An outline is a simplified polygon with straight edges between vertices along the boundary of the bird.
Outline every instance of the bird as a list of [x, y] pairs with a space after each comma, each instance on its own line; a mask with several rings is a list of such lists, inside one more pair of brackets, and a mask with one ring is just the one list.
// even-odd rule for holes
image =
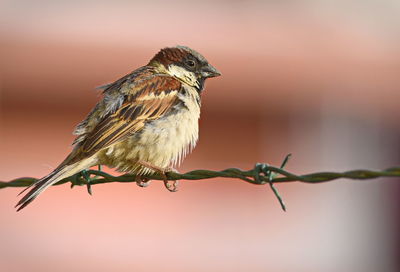
[[205, 87], [206, 79], [221, 76], [220, 72], [207, 61], [205, 57], [196, 51], [186, 46], [175, 46], [161, 49], [146, 65], [139, 68], [112, 83], [99, 87], [102, 91], [102, 98], [84, 120], [78, 124], [74, 132], [76, 136], [71, 153], [50, 173], [37, 181], [23, 191], [30, 189], [19, 201], [16, 206], [18, 212], [24, 208], [49, 187], [59, 181], [97, 165], [104, 165], [115, 169], [120, 172], [128, 172], [136, 175], [136, 181], [139, 186], [146, 186], [149, 181], [145, 175], [157, 173], [162, 174], [167, 190], [176, 191], [176, 183], [170, 184], [165, 173], [172, 171], [195, 146], [198, 140], [201, 97]]

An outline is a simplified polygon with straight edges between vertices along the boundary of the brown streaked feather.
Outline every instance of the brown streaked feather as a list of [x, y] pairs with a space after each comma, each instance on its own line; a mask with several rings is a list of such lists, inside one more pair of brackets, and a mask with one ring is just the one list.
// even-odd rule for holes
[[106, 93], [117, 89], [121, 89], [121, 87], [125, 84], [133, 82], [133, 81], [138, 82], [145, 80], [153, 76], [154, 74], [154, 67], [146, 66], [144, 66], [128, 74], [116, 81], [112, 83], [108, 84], [98, 87], [98, 88], [103, 89], [103, 93]]
[[172, 77], [160, 75], [156, 75], [149, 79], [131, 84], [129, 92], [121, 106], [113, 113], [109, 114], [94, 127], [77, 146], [77, 151], [74, 156], [68, 163], [73, 162], [92, 155], [100, 150], [126, 138], [130, 135], [141, 130], [148, 121], [157, 119], [163, 116], [175, 105], [179, 102], [178, 97], [178, 93], [183, 88], [179, 81]]
[[154, 66], [144, 66], [140, 68], [112, 83], [98, 87], [98, 89], [103, 89], [104, 99], [98, 103], [83, 121], [78, 124], [74, 132], [77, 136], [72, 145], [76, 146], [85, 139], [87, 134], [94, 129], [95, 126], [108, 115], [114, 113], [119, 108], [125, 100], [125, 95], [135, 95], [135, 91], [138, 94], [141, 90], [131, 85], [143, 85], [145, 81], [154, 77], [157, 72]]

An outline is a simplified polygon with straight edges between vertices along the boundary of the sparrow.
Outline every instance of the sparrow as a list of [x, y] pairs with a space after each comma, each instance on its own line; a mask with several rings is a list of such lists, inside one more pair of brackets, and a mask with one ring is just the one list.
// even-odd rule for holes
[[220, 72], [210, 64], [201, 54], [186, 46], [162, 48], [150, 61], [147, 65], [141, 67], [112, 83], [101, 87], [103, 96], [101, 100], [82, 122], [78, 124], [74, 132], [76, 136], [71, 153], [66, 158], [56, 169], [24, 190], [31, 189], [20, 200], [16, 206], [18, 212], [25, 207], [50, 186], [63, 179], [96, 165], [105, 165], [118, 171], [135, 174], [138, 185], [145, 186], [148, 181], [144, 176], [157, 172], [164, 176], [164, 185], [171, 191], [176, 191], [176, 183], [172, 186], [167, 179], [165, 173], [171, 171], [172, 167], [180, 164], [185, 156], [192, 151], [198, 141], [198, 121], [200, 116], [201, 96], [205, 86], [205, 79], [220, 76]]

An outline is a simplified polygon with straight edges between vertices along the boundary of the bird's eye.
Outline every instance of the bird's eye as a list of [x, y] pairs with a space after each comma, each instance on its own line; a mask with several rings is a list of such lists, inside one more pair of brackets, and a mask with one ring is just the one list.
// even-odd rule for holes
[[195, 61], [193, 60], [187, 60], [186, 62], [187, 66], [192, 68], [195, 67]]

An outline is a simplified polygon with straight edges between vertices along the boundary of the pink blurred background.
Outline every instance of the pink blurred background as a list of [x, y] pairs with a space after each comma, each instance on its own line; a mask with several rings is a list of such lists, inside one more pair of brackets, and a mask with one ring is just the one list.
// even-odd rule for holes
[[[11, 1], [2, 0], [0, 4], [0, 180], [6, 181], [23, 176], [41, 177], [51, 171], [70, 151], [73, 128], [100, 99], [95, 87], [115, 80], [147, 62], [160, 48], [180, 44], [192, 47], [200, 52], [223, 73], [222, 77], [209, 80], [204, 94], [199, 145], [181, 166], [180, 171], [197, 169], [252, 168], [257, 161], [278, 165], [287, 153], [294, 153], [288, 169], [299, 174], [325, 170], [342, 171], [358, 168], [378, 169], [399, 165], [400, 33], [400, 2], [392, 0], [208, 1]], [[168, 192], [159, 181], [144, 189], [132, 184], [109, 184], [93, 186], [94, 196], [89, 196], [83, 186], [72, 190], [66, 185], [52, 187], [28, 208], [17, 214], [14, 209], [20, 189], [1, 189], [0, 194], [0, 271], [298, 271], [358, 272], [399, 271], [399, 187], [397, 179], [379, 179], [368, 181], [337, 181], [319, 185], [294, 183], [277, 185], [287, 203], [288, 212], [283, 213], [269, 187], [252, 185], [236, 180], [217, 179], [202, 181], [183, 181], [177, 194]]]

